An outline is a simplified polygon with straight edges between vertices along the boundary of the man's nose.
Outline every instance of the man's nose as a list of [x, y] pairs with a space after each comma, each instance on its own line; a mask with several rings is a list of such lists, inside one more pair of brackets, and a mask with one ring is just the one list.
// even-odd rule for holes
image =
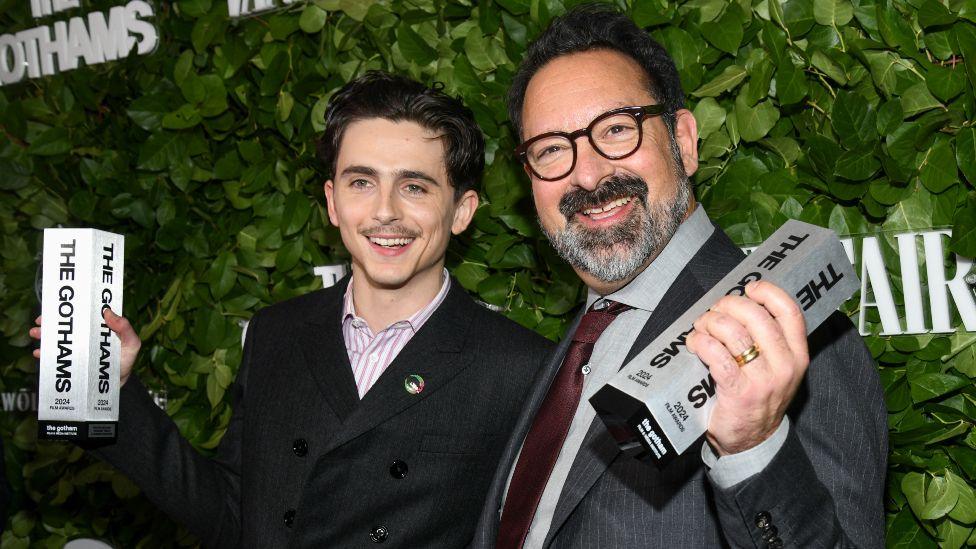
[[577, 140], [576, 152], [577, 156], [575, 166], [570, 175], [570, 183], [588, 191], [594, 191], [603, 180], [613, 174], [614, 168], [610, 160], [602, 156], [596, 151], [586, 138]]
[[382, 190], [378, 195], [373, 217], [377, 221], [385, 224], [401, 219], [401, 204], [395, 188], [391, 188]]

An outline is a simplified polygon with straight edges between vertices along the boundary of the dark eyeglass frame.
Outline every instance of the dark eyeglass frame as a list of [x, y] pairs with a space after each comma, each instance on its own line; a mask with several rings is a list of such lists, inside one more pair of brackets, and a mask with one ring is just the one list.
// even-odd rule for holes
[[[554, 181], [563, 178], [573, 172], [578, 156], [576, 141], [579, 137], [587, 136], [591, 146], [599, 155], [611, 160], [619, 160], [633, 155], [641, 146], [643, 135], [643, 123], [646, 119], [666, 114], [670, 112], [664, 105], [656, 104], [654, 105], [622, 107], [605, 112], [593, 119], [587, 127], [571, 132], [553, 131], [537, 135], [521, 143], [515, 150], [516, 155], [535, 177], [544, 181]], [[594, 141], [592, 134], [592, 130], [597, 124], [606, 119], [621, 114], [631, 115], [637, 122], [638, 134], [638, 140], [633, 150], [626, 154], [614, 156], [604, 153]], [[533, 168], [527, 157], [528, 147], [537, 141], [551, 137], [565, 137], [570, 143], [573, 156], [572, 162], [568, 170], [557, 177], [543, 177]]]

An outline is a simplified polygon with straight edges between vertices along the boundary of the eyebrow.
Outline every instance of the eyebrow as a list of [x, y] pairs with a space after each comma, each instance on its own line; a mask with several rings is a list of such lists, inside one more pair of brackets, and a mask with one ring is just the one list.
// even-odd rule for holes
[[440, 183], [433, 177], [422, 171], [414, 170], [397, 170], [393, 175], [398, 179], [416, 179], [424, 181], [436, 186], [440, 186]]
[[[415, 179], [424, 181], [436, 186], [440, 186], [440, 182], [430, 175], [425, 172], [417, 170], [401, 169], [393, 172], [394, 178], [398, 180], [407, 179]], [[353, 165], [343, 169], [340, 175], [344, 176], [349, 175], [362, 175], [372, 177], [378, 177], [378, 172], [373, 168], [367, 166], [357, 165]]]
[[350, 175], [354, 174], [370, 176], [374, 177], [378, 174], [375, 169], [366, 166], [356, 165], [352, 165], [354, 166], [349, 166], [343, 169], [340, 175]]

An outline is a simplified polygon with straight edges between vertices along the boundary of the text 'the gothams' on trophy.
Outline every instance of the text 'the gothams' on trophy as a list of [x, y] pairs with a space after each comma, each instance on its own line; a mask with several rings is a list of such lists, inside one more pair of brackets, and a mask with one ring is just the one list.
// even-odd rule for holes
[[42, 280], [42, 330], [39, 379], [38, 420], [40, 438], [67, 440], [111, 440], [115, 438], [119, 410], [120, 342], [104, 322], [101, 311], [107, 307], [121, 315], [124, 244], [124, 236], [92, 229], [44, 229]]
[[706, 431], [714, 403], [715, 385], [707, 367], [685, 347], [685, 339], [692, 330], [694, 321], [725, 295], [743, 295], [745, 286], [751, 281], [766, 280], [780, 287], [796, 299], [803, 313], [808, 334], [814, 330], [859, 288], [859, 283], [839, 241], [833, 231], [791, 219], [781, 227], [650, 344], [620, 370], [616, 376], [589, 399], [591, 403], [622, 450], [661, 467], [694, 445]]

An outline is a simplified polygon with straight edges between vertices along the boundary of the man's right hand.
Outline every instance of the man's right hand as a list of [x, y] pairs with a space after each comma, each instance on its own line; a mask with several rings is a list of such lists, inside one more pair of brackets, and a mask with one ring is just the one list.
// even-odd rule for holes
[[[120, 386], [125, 384], [132, 370], [133, 365], [141, 347], [141, 341], [128, 320], [124, 317], [116, 315], [111, 309], [107, 308], [103, 310], [103, 317], [107, 326], [119, 337], [121, 344], [121, 365]], [[40, 341], [42, 332], [42, 316], [35, 319], [36, 326], [29, 330], [29, 336]], [[35, 349], [32, 354], [36, 358], [40, 358], [40, 349]]]

